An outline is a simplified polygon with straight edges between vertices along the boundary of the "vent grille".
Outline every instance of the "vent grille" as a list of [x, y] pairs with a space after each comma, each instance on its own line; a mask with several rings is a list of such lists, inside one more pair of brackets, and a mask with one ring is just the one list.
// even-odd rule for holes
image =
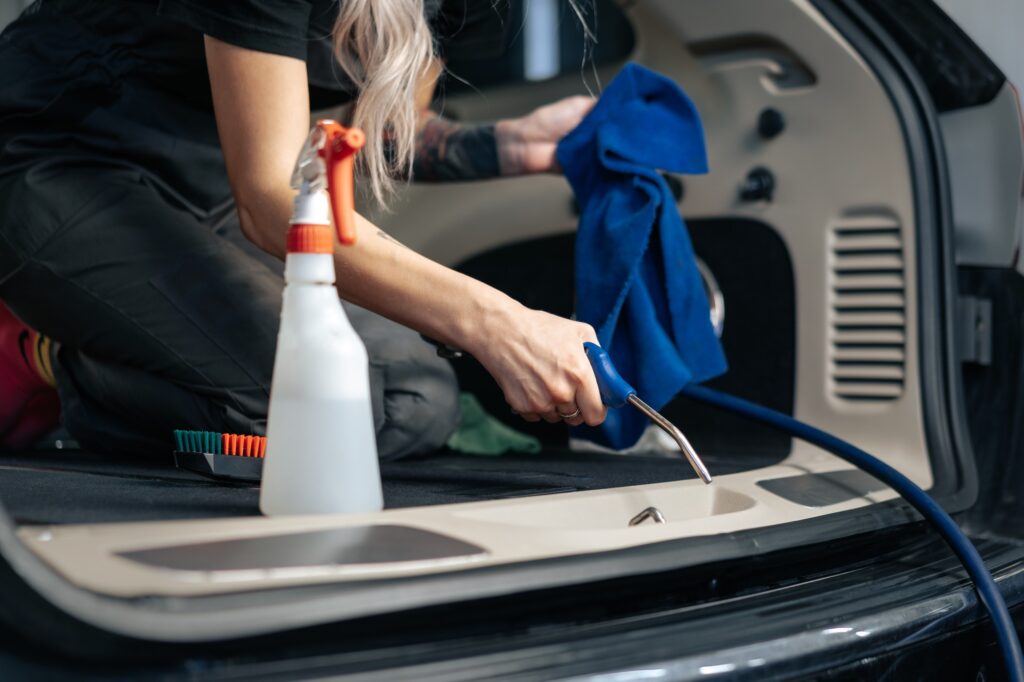
[[871, 216], [844, 220], [834, 228], [831, 251], [831, 326], [830, 377], [833, 394], [840, 399], [855, 401], [889, 401], [899, 398], [903, 392], [905, 373], [906, 324], [904, 260], [900, 224], [891, 217]]

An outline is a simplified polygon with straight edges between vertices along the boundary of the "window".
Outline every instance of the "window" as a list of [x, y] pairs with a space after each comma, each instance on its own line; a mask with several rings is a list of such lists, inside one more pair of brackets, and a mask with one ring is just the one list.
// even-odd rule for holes
[[448, 61], [448, 74], [441, 89], [449, 94], [523, 82], [545, 80], [562, 74], [579, 73], [596, 89], [592, 68], [625, 60], [633, 50], [634, 34], [626, 16], [614, 0], [575, 0], [597, 41], [589, 44], [583, 27], [568, 0], [522, 0], [512, 2], [508, 23], [508, 48], [502, 56], [491, 59], [477, 59], [461, 56]]

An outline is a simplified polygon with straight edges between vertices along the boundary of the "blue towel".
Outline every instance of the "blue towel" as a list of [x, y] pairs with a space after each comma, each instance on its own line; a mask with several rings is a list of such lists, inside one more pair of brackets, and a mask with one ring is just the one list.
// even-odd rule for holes
[[[629, 63], [607, 87], [590, 114], [558, 144], [557, 157], [582, 209], [575, 251], [577, 318], [594, 326], [601, 344], [609, 352], [620, 373], [633, 385], [641, 399], [660, 410], [688, 383], [705, 381], [727, 370], [724, 355], [709, 318], [709, 308], [687, 231], [669, 187], [656, 168], [677, 173], [704, 174], [708, 169], [703, 130], [698, 112], [689, 97], [669, 79], [639, 65]], [[597, 430], [581, 427], [579, 435], [618, 448], [633, 446], [649, 422], [636, 409], [610, 410], [607, 421]]]

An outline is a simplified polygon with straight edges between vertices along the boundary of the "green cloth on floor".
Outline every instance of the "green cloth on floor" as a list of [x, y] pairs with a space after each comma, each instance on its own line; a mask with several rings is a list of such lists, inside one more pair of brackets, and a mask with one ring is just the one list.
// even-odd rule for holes
[[447, 442], [448, 448], [467, 454], [494, 456], [509, 452], [526, 452], [535, 453], [541, 450], [540, 440], [522, 433], [504, 424], [486, 412], [474, 395], [467, 393], [460, 393], [461, 421], [460, 425]]

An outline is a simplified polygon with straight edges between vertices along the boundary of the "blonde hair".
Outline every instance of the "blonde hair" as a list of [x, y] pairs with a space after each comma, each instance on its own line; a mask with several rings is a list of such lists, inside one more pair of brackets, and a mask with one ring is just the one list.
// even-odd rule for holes
[[335, 54], [344, 72], [358, 89], [350, 123], [364, 130], [369, 142], [357, 157], [357, 168], [368, 182], [370, 193], [385, 208], [395, 193], [396, 178], [407, 177], [413, 160], [417, 117], [416, 94], [420, 80], [430, 67], [434, 54], [433, 39], [424, 14], [423, 0], [343, 0], [333, 34]]

